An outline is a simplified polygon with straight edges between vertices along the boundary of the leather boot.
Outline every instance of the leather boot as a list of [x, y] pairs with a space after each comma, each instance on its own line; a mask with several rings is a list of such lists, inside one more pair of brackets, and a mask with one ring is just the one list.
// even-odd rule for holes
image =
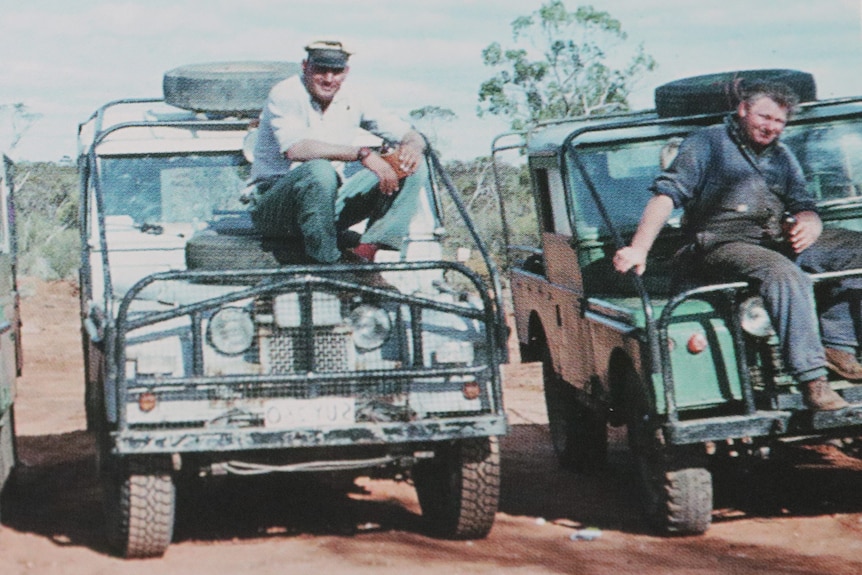
[[843, 378], [849, 381], [862, 381], [862, 365], [857, 360], [854, 354], [844, 351], [827, 347], [825, 350], [826, 364], [828, 369]]
[[848, 407], [849, 404], [835, 391], [831, 387], [825, 375], [812, 380], [800, 383], [799, 386], [802, 393], [804, 405], [813, 411], [833, 411]]
[[[358, 283], [379, 289], [396, 290], [396, 287], [386, 281], [378, 271], [363, 271], [357, 270], [351, 273], [352, 279]], [[366, 264], [370, 261], [357, 254], [352, 250], [343, 250], [341, 259], [337, 263], [360, 264]]]

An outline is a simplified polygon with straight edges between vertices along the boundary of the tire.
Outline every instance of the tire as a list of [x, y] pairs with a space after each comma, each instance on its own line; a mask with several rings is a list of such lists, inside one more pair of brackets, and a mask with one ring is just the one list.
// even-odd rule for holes
[[608, 440], [606, 419], [578, 401], [573, 388], [565, 382], [556, 374], [548, 348], [545, 346], [542, 355], [542, 367], [544, 386], [544, 393], [550, 433], [553, 448], [561, 468], [578, 472], [591, 472], [603, 466], [606, 460]]
[[186, 244], [186, 265], [189, 270], [213, 271], [270, 268], [276, 267], [280, 265], [271, 252], [264, 251], [261, 245], [261, 238], [252, 236], [235, 236], [218, 234], [211, 232], [201, 232], [194, 235]]
[[145, 558], [162, 556], [170, 544], [173, 536], [176, 502], [176, 491], [172, 475], [167, 467], [150, 461], [131, 461], [124, 465], [114, 457], [110, 463], [105, 463], [111, 467], [103, 473], [103, 499], [109, 543], [118, 555], [127, 558]]
[[628, 439], [635, 470], [635, 478], [644, 514], [651, 527], [661, 533], [671, 535], [690, 535], [703, 533], [710, 527], [713, 507], [712, 475], [706, 467], [703, 457], [680, 450], [674, 451], [662, 445], [656, 439], [653, 428], [647, 424], [648, 411], [642, 394], [635, 392], [630, 395], [629, 404]]
[[264, 105], [270, 90], [275, 84], [289, 77], [299, 74], [301, 70], [300, 64], [288, 62], [263, 61], [259, 62], [243, 61], [245, 62], [219, 62], [181, 66], [165, 73], [163, 80], [163, 90], [165, 102], [174, 106], [199, 112], [234, 114], [245, 116], [257, 116]]
[[15, 468], [17, 464], [17, 455], [15, 429], [14, 406], [11, 406], [0, 418], [0, 520], [13, 495], [15, 479]]
[[460, 440], [437, 449], [434, 459], [418, 462], [412, 472], [415, 487], [424, 519], [431, 534], [443, 538], [460, 540], [485, 538], [491, 530], [499, 504], [500, 490], [500, 458], [499, 443], [496, 437]]
[[764, 80], [784, 83], [797, 94], [801, 102], [816, 101], [816, 85], [813, 76], [806, 72], [783, 69], [768, 69], [764, 70], [749, 70], [712, 74], [681, 79], [659, 86], [655, 91], [655, 100], [656, 112], [659, 117], [672, 117], [733, 111], [737, 106], [739, 101], [738, 93], [740, 88], [753, 81]]

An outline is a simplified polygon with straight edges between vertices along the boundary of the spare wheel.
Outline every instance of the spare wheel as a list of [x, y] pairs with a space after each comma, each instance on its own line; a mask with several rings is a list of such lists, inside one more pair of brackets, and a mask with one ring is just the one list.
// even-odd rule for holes
[[219, 62], [187, 65], [176, 68], [165, 73], [163, 81], [163, 89], [165, 102], [174, 106], [199, 112], [231, 114], [242, 116], [257, 116], [264, 105], [270, 89], [280, 81], [300, 73], [301, 69], [299, 64], [291, 62], [267, 61], [240, 61], [238, 62]]
[[657, 114], [661, 117], [671, 117], [726, 112], [735, 109], [739, 101], [739, 90], [754, 81], [772, 81], [784, 83], [798, 95], [801, 102], [816, 101], [816, 86], [813, 76], [807, 72], [785, 69], [767, 69], [726, 72], [685, 78], [664, 84], [655, 89], [655, 104]]

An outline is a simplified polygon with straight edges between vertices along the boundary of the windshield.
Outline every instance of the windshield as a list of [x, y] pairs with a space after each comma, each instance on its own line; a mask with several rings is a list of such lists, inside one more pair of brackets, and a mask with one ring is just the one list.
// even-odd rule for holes
[[822, 204], [850, 202], [858, 200], [862, 189], [862, 122], [856, 119], [826, 123], [793, 125], [788, 127], [781, 140], [794, 151], [803, 168], [810, 193]]
[[[618, 231], [623, 232], [631, 231], [637, 226], [644, 208], [651, 195], [649, 188], [661, 169], [661, 154], [668, 140], [651, 140], [577, 149], [579, 156], [588, 175]], [[605, 236], [609, 231], [591, 194], [574, 164], [570, 159], [570, 170], [572, 183], [574, 219], [581, 238]]]
[[179, 156], [163, 156], [157, 155], [102, 158], [100, 166], [100, 180], [106, 216], [128, 215], [137, 223], [183, 223], [210, 220], [215, 210], [244, 210], [239, 200], [249, 172], [249, 165], [239, 152], [218, 154], [202, 154]]
[[[821, 206], [862, 201], [862, 123], [856, 118], [813, 124], [789, 125], [781, 140], [794, 152], [802, 167], [809, 191]], [[663, 151], [679, 142], [677, 137], [655, 140], [635, 141], [578, 148], [578, 153], [586, 171], [600, 196], [617, 230], [624, 235], [635, 230], [645, 206], [651, 195], [648, 189], [661, 169]], [[609, 232], [593, 199], [571, 157], [569, 161], [573, 198], [574, 222], [582, 239], [607, 236]], [[678, 224], [678, 210], [671, 219], [671, 225]]]

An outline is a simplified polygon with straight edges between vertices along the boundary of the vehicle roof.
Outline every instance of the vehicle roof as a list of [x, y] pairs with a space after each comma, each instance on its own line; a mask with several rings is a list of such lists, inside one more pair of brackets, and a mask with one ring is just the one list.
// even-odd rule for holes
[[248, 129], [249, 121], [244, 119], [210, 117], [166, 104], [160, 99], [139, 99], [135, 100], [120, 100], [107, 103], [95, 112], [84, 122], [79, 125], [78, 136], [78, 155], [87, 154], [95, 144], [99, 155], [124, 155], [128, 154], [237, 151], [242, 149], [243, 141]]
[[[587, 130], [577, 137], [578, 143], [605, 143], [625, 140], [631, 138], [666, 137], [671, 134], [687, 132], [696, 126], [719, 122], [726, 114], [724, 113], [665, 118], [661, 118], [652, 110], [609, 116], [580, 117], [551, 123], [540, 124], [527, 131], [524, 136], [527, 153], [531, 156], [555, 155], [570, 136], [579, 130]], [[862, 97], [819, 101], [803, 104], [791, 120], [790, 125], [856, 115], [862, 115]]]

